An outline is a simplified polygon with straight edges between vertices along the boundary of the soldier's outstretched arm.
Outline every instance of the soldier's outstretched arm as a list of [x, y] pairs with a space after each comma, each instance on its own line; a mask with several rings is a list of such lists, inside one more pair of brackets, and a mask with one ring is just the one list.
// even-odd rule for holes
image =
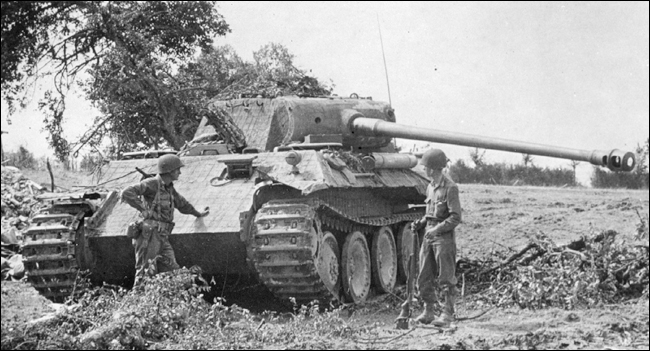
[[174, 190], [175, 194], [174, 195], [174, 205], [181, 213], [185, 214], [189, 214], [193, 215], [198, 218], [207, 216], [209, 213], [209, 207], [207, 206], [200, 212], [181, 195]]

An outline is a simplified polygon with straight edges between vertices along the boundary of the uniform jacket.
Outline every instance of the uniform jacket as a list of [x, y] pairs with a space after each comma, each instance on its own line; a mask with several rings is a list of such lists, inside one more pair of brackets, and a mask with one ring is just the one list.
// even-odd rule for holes
[[[196, 215], [198, 212], [186, 199], [175, 190], [172, 183], [165, 185], [159, 174], [157, 176], [145, 179], [139, 183], [128, 187], [123, 190], [121, 196], [122, 200], [142, 213], [147, 210], [150, 210], [153, 216], [151, 219], [168, 223], [173, 223], [174, 207], [184, 214], [192, 214]], [[140, 197], [145, 201], [143, 202]]]
[[444, 173], [439, 184], [430, 183], [427, 188], [426, 209], [425, 219], [431, 219], [437, 223], [433, 229], [426, 231], [433, 234], [441, 234], [453, 231], [456, 226], [461, 223], [461, 209], [458, 186]]

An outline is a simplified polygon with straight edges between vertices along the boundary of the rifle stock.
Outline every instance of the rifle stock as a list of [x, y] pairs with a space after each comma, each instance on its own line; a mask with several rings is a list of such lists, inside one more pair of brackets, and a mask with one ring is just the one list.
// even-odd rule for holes
[[402, 305], [400, 314], [396, 320], [396, 329], [408, 329], [408, 321], [412, 314], [411, 303], [412, 303], [415, 289], [415, 282], [418, 272], [417, 262], [416, 258], [418, 254], [419, 244], [418, 242], [419, 236], [417, 231], [413, 231], [412, 244], [412, 250], [408, 262], [409, 270], [407, 280], [407, 300]]
[[153, 177], [156, 175], [147, 173], [138, 167], [135, 167], [135, 168], [142, 176], [141, 180], [142, 180]]

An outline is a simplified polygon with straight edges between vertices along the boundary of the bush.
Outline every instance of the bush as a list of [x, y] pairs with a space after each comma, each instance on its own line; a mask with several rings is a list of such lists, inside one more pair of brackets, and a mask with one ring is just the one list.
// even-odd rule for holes
[[2, 328], [2, 349], [136, 349], [155, 348], [178, 349], [260, 349], [264, 348], [299, 349], [336, 348], [333, 341], [338, 341], [342, 344], [349, 343], [359, 332], [352, 330], [340, 316], [342, 308], [324, 311], [315, 303], [304, 306], [295, 305], [293, 313], [278, 314], [266, 311], [261, 317], [235, 305], [226, 306], [223, 299], [218, 298], [211, 304], [205, 301], [202, 294], [210, 289], [205, 285], [197, 285], [197, 278], [190, 270], [183, 269], [145, 278], [145, 285], [130, 291], [108, 287], [95, 288], [84, 295], [64, 312], [40, 325], [24, 324], [12, 329]]
[[35, 169], [37, 163], [35, 159], [33, 154], [23, 146], [21, 145], [17, 151], [12, 151], [8, 152], [5, 156], [5, 163], [3, 164], [25, 169]]
[[633, 172], [629, 173], [619, 172], [612, 172], [601, 167], [594, 167], [594, 171], [590, 181], [593, 188], [616, 188], [639, 189], [648, 189], [649, 182], [648, 173]]
[[82, 158], [79, 168], [82, 170], [90, 172], [90, 171], [94, 171], [99, 164], [101, 164], [101, 161], [100, 156], [89, 154], [85, 154]]

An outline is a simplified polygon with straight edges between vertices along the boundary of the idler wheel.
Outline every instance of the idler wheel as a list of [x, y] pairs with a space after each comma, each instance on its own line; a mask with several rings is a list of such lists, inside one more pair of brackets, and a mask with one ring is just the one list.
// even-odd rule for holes
[[342, 275], [344, 292], [347, 297], [355, 303], [361, 303], [365, 301], [369, 295], [371, 280], [371, 259], [370, 254], [365, 236], [360, 231], [355, 231], [346, 237], [342, 252]]
[[[410, 226], [412, 222], [407, 222], [402, 225], [398, 231], [396, 240], [397, 246], [397, 259], [398, 274], [397, 278], [399, 283], [405, 283], [409, 274], [409, 258], [412, 252], [414, 233], [411, 231]], [[416, 267], [419, 267], [419, 250], [412, 255], [416, 261]]]
[[325, 231], [322, 244], [320, 248], [317, 264], [318, 272], [321, 280], [329, 291], [337, 300], [339, 299], [340, 281], [340, 261], [339, 246], [337, 241], [333, 234]]
[[395, 286], [397, 278], [397, 253], [396, 246], [393, 234], [389, 227], [384, 226], [380, 228], [373, 234], [371, 255], [372, 261], [372, 276], [374, 285], [381, 292], [392, 292]]

